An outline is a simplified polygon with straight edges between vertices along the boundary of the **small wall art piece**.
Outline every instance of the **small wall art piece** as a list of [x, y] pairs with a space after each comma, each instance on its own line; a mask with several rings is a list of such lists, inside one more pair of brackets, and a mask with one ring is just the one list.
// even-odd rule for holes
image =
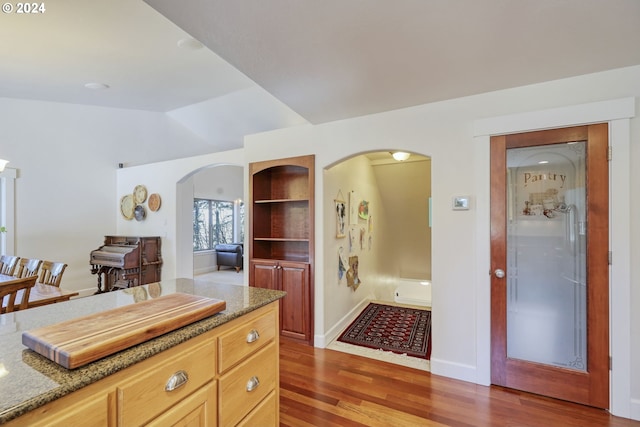
[[348, 269], [348, 262], [345, 257], [343, 252], [343, 248], [341, 246], [338, 251], [338, 280], [341, 281], [345, 274], [345, 273]]
[[142, 185], [136, 185], [133, 191], [133, 196], [135, 201], [138, 205], [141, 204], [145, 202], [147, 198], [147, 190], [146, 186]]
[[354, 190], [349, 193], [349, 225], [358, 225], [358, 216], [359, 202], [357, 194]]
[[335, 202], [336, 224], [336, 238], [344, 238], [346, 235], [346, 223], [347, 219], [346, 217], [347, 213], [347, 209], [345, 201], [340, 199], [335, 199], [334, 202]]
[[159, 194], [158, 193], [154, 193], [149, 196], [148, 201], [148, 205], [149, 209], [153, 212], [155, 212], [159, 210], [161, 205], [161, 198]]
[[361, 283], [358, 275], [358, 271], [359, 265], [358, 256], [349, 256], [349, 269], [346, 274], [348, 286], [352, 288], [354, 292]]
[[361, 200], [358, 207], [358, 214], [359, 218], [366, 220], [369, 218], [369, 202], [364, 200]]
[[355, 234], [355, 230], [354, 230], [350, 228], [348, 231], [349, 238], [348, 236], [349, 244], [349, 253], [353, 252], [355, 249], [355, 241], [356, 237]]
[[133, 194], [127, 194], [121, 198], [120, 203], [120, 211], [123, 217], [127, 220], [132, 220], [134, 217], [134, 210], [136, 205]]

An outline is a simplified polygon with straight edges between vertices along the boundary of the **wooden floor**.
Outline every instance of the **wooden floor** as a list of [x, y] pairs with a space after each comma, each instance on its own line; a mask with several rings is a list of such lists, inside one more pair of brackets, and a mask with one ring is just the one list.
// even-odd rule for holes
[[335, 351], [310, 347], [282, 339], [280, 353], [281, 388], [280, 407], [281, 426], [299, 427], [310, 426], [368, 426], [468, 426], [513, 427], [517, 426], [546, 427], [556, 426], [569, 427], [617, 427], [640, 426], [640, 422], [611, 416], [606, 411], [497, 387], [486, 387], [433, 375], [426, 372]]

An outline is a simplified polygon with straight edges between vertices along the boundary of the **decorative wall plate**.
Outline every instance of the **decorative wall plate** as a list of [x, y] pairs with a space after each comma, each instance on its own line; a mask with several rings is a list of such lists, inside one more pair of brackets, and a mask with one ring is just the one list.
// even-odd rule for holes
[[162, 292], [161, 285], [157, 282], [153, 282], [155, 283], [150, 283], [148, 286], [148, 292], [151, 297], [152, 298], [156, 298], [160, 296], [161, 296]]
[[141, 205], [137, 205], [134, 210], [134, 216], [137, 221], [141, 221], [145, 219], [146, 217], [146, 209]]
[[161, 198], [159, 194], [158, 193], [154, 193], [149, 196], [148, 202], [148, 206], [151, 211], [154, 212], [158, 211], [161, 205]]
[[121, 198], [120, 205], [120, 210], [122, 215], [125, 219], [129, 220], [133, 219], [134, 215], [135, 203], [132, 194], [127, 194]]
[[135, 201], [138, 204], [144, 203], [146, 201], [147, 197], [147, 190], [145, 186], [143, 185], [137, 185], [134, 189], [133, 193]]

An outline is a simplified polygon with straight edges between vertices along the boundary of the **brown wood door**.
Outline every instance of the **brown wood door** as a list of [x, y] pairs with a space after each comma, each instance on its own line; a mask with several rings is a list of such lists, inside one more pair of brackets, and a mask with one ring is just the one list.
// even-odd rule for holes
[[277, 261], [271, 261], [267, 260], [261, 261], [255, 260], [251, 260], [250, 265], [250, 272], [251, 274], [250, 285], [253, 286], [267, 289], [280, 290], [278, 279], [278, 265]]
[[310, 297], [309, 274], [309, 264], [292, 262], [280, 261], [280, 277], [282, 288], [280, 288], [288, 294], [281, 300], [282, 308], [281, 313], [282, 335], [285, 336], [305, 341], [311, 341], [311, 316]]
[[[493, 384], [526, 391], [597, 407], [609, 408], [608, 221], [608, 125], [602, 124], [560, 129], [492, 137], [491, 142], [491, 354], [491, 376]], [[583, 169], [582, 175], [572, 173]]]

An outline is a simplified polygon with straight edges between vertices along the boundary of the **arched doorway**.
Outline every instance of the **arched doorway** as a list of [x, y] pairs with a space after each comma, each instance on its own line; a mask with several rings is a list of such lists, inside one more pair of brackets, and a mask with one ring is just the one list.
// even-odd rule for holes
[[[177, 277], [196, 278], [205, 275], [217, 273], [215, 251], [202, 244], [195, 245], [194, 231], [199, 229], [194, 226], [194, 200], [207, 200], [231, 205], [233, 209], [233, 217], [232, 224], [226, 224], [232, 227], [232, 237], [226, 238], [243, 243], [245, 225], [241, 217], [243, 210], [244, 180], [244, 167], [238, 165], [220, 164], [215, 164], [195, 170], [188, 174], [177, 183]], [[244, 269], [237, 271], [220, 270], [219, 282], [240, 283], [245, 283]], [[213, 280], [210, 276], [206, 280]]]
[[[326, 206], [324, 216], [324, 285], [323, 289], [324, 309], [324, 320], [327, 342], [334, 340], [339, 334], [371, 300], [393, 303], [398, 279], [431, 280], [431, 235], [429, 202], [431, 194], [431, 158], [413, 153], [408, 160], [400, 161], [394, 160], [389, 151], [360, 154], [341, 161], [325, 169], [323, 180], [323, 195]], [[341, 199], [349, 207], [355, 202], [367, 209], [366, 214], [351, 218], [347, 215], [344, 234], [336, 231], [336, 207]], [[355, 287], [350, 286], [345, 276], [340, 275], [340, 258], [348, 260], [358, 257], [359, 286]], [[332, 198], [336, 203], [328, 203]]]

